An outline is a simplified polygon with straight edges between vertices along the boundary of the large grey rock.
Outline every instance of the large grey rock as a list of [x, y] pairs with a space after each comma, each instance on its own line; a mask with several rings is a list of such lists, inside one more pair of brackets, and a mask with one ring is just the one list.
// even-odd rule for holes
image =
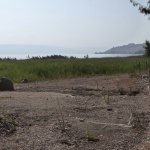
[[10, 79], [3, 77], [1, 78], [0, 79], [0, 91], [13, 91], [14, 89], [14, 87], [12, 81]]

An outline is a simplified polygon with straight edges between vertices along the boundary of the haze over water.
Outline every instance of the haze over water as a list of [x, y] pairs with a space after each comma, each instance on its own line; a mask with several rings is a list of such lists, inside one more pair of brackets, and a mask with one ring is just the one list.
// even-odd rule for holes
[[[124, 45], [130, 43], [144, 43], [145, 41], [150, 39], [150, 29], [149, 31], [150, 22], [147, 17], [140, 13], [139, 12], [138, 8], [134, 7], [130, 2], [130, 0], [110, 0], [108, 1], [94, 0], [30, 0], [0, 0], [0, 16], [1, 20], [0, 27], [0, 45], [6, 44], [29, 45], [45, 45], [57, 47], [64, 47], [69, 49], [62, 52], [58, 49], [55, 49], [55, 54], [88, 54], [93, 53], [97, 51], [92, 48], [100, 48], [101, 51], [106, 50], [114, 46], [119, 46]], [[6, 51], [0, 48], [0, 54], [7, 55], [21, 55], [19, 54], [28, 55], [34, 54], [28, 49], [26, 53], [21, 48], [19, 53], [17, 49]], [[36, 49], [34, 53], [39, 55], [39, 50]], [[49, 55], [54, 53], [51, 51], [45, 54]], [[144, 5], [147, 0], [143, 0], [142, 2]]]

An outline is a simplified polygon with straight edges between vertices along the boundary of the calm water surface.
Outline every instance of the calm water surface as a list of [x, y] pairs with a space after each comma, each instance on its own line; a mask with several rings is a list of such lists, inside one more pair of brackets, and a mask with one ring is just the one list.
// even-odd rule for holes
[[[114, 57], [122, 57], [135, 56], [139, 56], [142, 54], [60, 54], [60, 55], [69, 57], [72, 56], [78, 58], [84, 58], [88, 55], [89, 58], [99, 58]], [[29, 57], [27, 56], [31, 57], [29, 58], [37, 56], [39, 57], [46, 56], [50, 56], [55, 54], [30, 54], [32, 55], [0, 55], [0, 58], [11, 58], [22, 59], [26, 59]], [[57, 55], [59, 55], [58, 53]]]

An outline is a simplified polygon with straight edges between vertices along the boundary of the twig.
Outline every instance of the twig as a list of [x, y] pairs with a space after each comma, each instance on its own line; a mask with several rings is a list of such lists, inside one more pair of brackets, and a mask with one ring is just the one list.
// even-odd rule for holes
[[133, 127], [125, 124], [121, 124], [109, 123], [103, 123], [90, 121], [87, 121], [87, 123], [90, 123], [104, 125], [115, 126], [119, 126], [127, 128], [130, 128]]
[[133, 113], [131, 113], [128, 124], [126, 125], [130, 125], [131, 124], [132, 114]]

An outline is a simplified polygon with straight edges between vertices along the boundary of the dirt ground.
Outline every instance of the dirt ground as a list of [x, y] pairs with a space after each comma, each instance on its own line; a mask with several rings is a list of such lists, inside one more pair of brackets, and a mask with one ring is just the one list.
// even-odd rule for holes
[[140, 76], [120, 75], [118, 76], [106, 76], [88, 77], [65, 79], [39, 82], [19, 83], [14, 85], [15, 91], [9, 92], [0, 92], [0, 150], [150, 150], [150, 90], [148, 86], [148, 82]]

